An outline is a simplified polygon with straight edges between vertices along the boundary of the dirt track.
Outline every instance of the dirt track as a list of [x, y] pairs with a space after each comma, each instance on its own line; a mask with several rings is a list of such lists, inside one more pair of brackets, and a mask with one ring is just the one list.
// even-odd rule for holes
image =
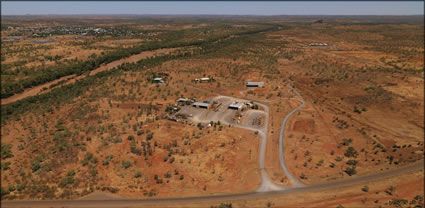
[[[112, 197], [106, 194], [94, 193], [92, 198], [90, 195], [78, 200], [50, 200], [6, 201], [1, 202], [2, 207], [131, 207], [145, 205], [172, 204], [177, 204], [215, 201], [236, 200], [240, 200], [280, 195], [303, 192], [308, 192], [325, 189], [328, 189], [360, 183], [397, 175], [424, 168], [423, 162], [417, 163], [413, 165], [395, 170], [384, 172], [366, 176], [362, 176], [350, 179], [341, 180], [330, 183], [311, 185], [298, 184], [296, 179], [289, 177], [290, 173], [286, 170], [285, 172], [293, 183], [296, 187], [282, 187], [273, 183], [268, 176], [264, 169], [264, 154], [265, 150], [267, 126], [268, 126], [269, 112], [268, 106], [258, 103], [260, 107], [264, 108], [266, 117], [264, 126], [258, 132], [262, 138], [260, 156], [260, 165], [262, 176], [262, 182], [259, 188], [254, 192], [249, 192], [237, 194], [204, 196], [194, 197], [172, 198], [138, 199], [123, 199]], [[304, 102], [301, 96], [296, 92], [303, 103], [292, 111], [285, 117], [281, 128], [280, 145], [282, 152], [280, 155], [281, 164], [284, 163], [282, 141], [287, 119], [295, 112], [303, 107]], [[235, 124], [236, 127], [257, 131], [257, 129], [246, 126]], [[198, 109], [200, 114], [205, 113], [204, 110]], [[282, 168], [285, 169], [283, 164]], [[215, 98], [221, 98], [220, 96]]]
[[[1, 99], [1, 105], [9, 104], [28, 97], [49, 92], [53, 89], [65, 85], [73, 83], [78, 80], [83, 79], [87, 75], [74, 76], [76, 75], [69, 75], [47, 83], [30, 88], [26, 90], [22, 93], [13, 95], [13, 96], [7, 98]], [[122, 64], [125, 63], [137, 62], [138, 61], [150, 57], [162, 54], [167, 54], [181, 48], [166, 48], [164, 49], [160, 49], [152, 51], [147, 51], [122, 59], [115, 61], [99, 67], [89, 72], [90, 77], [91, 76], [103, 71], [109, 70]], [[64, 80], [68, 80], [63, 84], [44, 91], [41, 89], [48, 88], [52, 85]]]
[[204, 202], [211, 202], [231, 200], [240, 200], [256, 198], [262, 198], [272, 196], [277, 196], [303, 192], [309, 192], [329, 189], [361, 183], [399, 175], [424, 168], [424, 163], [422, 161], [413, 165], [395, 170], [380, 173], [366, 176], [363, 176], [351, 179], [337, 181], [332, 183], [313, 185], [308, 186], [264, 193], [256, 192], [250, 192], [238, 194], [224, 195], [216, 195], [197, 197], [173, 198], [138, 199], [111, 199], [113, 198], [98, 200], [88, 200], [84, 199], [80, 200], [36, 200], [14, 201], [1, 201], [1, 207], [139, 207], [144, 205], [177, 204]]

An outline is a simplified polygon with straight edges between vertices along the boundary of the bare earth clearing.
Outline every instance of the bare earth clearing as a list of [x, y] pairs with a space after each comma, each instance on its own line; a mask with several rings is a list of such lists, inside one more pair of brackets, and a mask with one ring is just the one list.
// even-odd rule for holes
[[[227, 207], [223, 203], [231, 203], [233, 207], [348, 207], [424, 207], [423, 173], [424, 145], [424, 94], [423, 23], [413, 17], [331, 17], [318, 24], [313, 17], [242, 17], [209, 19], [162, 17], [58, 18], [55, 23], [65, 27], [17, 29], [16, 25], [28, 27], [28, 21], [8, 17], [3, 35], [22, 34], [27, 40], [11, 40], [1, 52], [8, 54], [2, 60], [2, 84], [8, 87], [1, 92], [17, 92], [29, 83], [42, 83], [51, 77], [39, 70], [40, 80], [32, 82], [39, 65], [56, 66], [73, 61], [63, 59], [81, 54], [81, 59], [102, 60], [104, 54], [117, 48], [124, 48], [153, 41], [160, 46], [196, 45], [196, 47], [168, 48], [145, 52], [104, 65], [80, 76], [71, 75], [27, 90], [22, 93], [2, 100], [2, 165], [1, 169], [2, 206], [19, 207], [83, 207]], [[87, 37], [69, 41], [63, 47], [53, 43], [30, 45], [31, 40], [48, 39], [30, 36], [39, 30], [71, 31], [88, 31]], [[263, 82], [264, 87], [249, 87], [246, 81]], [[48, 27], [48, 17], [32, 20]], [[132, 67], [122, 67], [123, 63], [133, 63]], [[198, 107], [193, 106], [193, 102], [205, 102]], [[180, 54], [184, 56], [161, 56], [164, 54]], [[112, 73], [98, 73], [116, 68]], [[74, 26], [83, 22], [82, 30]], [[136, 62], [149, 57], [149, 62]]]

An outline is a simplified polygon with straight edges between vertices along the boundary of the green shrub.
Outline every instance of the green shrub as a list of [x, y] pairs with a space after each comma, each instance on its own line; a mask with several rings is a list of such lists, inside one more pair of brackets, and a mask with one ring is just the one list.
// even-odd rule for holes
[[7, 170], [11, 167], [9, 167], [11, 163], [9, 162], [1, 162], [1, 169], [3, 170]]
[[389, 204], [394, 206], [397, 207], [403, 207], [403, 206], [408, 204], [408, 200], [402, 199], [391, 199], [393, 200], [389, 201]]
[[213, 206], [212, 204], [211, 208], [232, 208], [232, 203], [221, 203], [221, 204], [217, 206]]
[[93, 176], [96, 176], [98, 173], [97, 169], [94, 169], [94, 168], [90, 170], [90, 174]]
[[45, 171], [46, 172], [52, 171], [51, 170], [51, 169], [48, 165], [44, 164], [42, 165], [41, 166], [41, 170]]
[[15, 155], [13, 155], [11, 150], [12, 146], [11, 144], [3, 144], [2, 142], [1, 147], [1, 158], [2, 160], [13, 157]]
[[136, 172], [134, 177], [136, 178], [140, 178], [142, 175], [141, 171], [138, 171]]
[[172, 175], [171, 174], [168, 170], [164, 175], [165, 178], [171, 178]]
[[5, 196], [5, 195], [9, 194], [9, 191], [5, 188], [2, 186], [1, 189], [1, 196]]
[[85, 159], [81, 161], [82, 165], [84, 166], [88, 165], [89, 161]]
[[358, 161], [356, 160], [349, 160], [349, 162], [348, 160], [346, 164], [349, 165], [353, 165], [353, 166], [357, 165]]
[[147, 142], [148, 141], [152, 139], [153, 137], [153, 133], [148, 133], [146, 137]]
[[131, 161], [128, 161], [124, 160], [123, 162], [122, 160], [122, 167], [126, 169], [132, 166], [132, 165]]
[[15, 186], [11, 185], [8, 186], [8, 191], [11, 192], [15, 191], [16, 190]]
[[350, 145], [350, 148], [349, 146], [344, 154], [346, 157], [356, 157], [358, 156], [358, 152], [352, 147]]
[[138, 137], [139, 136], [143, 134], [144, 134], [144, 130], [140, 130], [138, 131], [137, 132]]
[[352, 139], [350, 138], [343, 138], [343, 140], [342, 145], [347, 146], [352, 143]]
[[85, 156], [85, 159], [88, 160], [88, 161], [92, 159], [93, 155], [92, 153], [88, 152], [87, 152]]
[[21, 191], [25, 189], [25, 185], [23, 184], [17, 184], [16, 186], [16, 190], [19, 191]]
[[136, 147], [136, 145], [135, 140], [131, 140], [130, 147], [130, 152], [132, 153], [140, 156], [142, 153], [140, 149]]
[[345, 168], [347, 169], [343, 172], [345, 172], [350, 176], [351, 176], [357, 173], [358, 172], [354, 169], [356, 168]]
[[70, 170], [69, 172], [68, 170], [67, 176], [74, 176], [75, 175], [75, 171], [74, 170]]
[[73, 176], [68, 176], [64, 178], [60, 181], [59, 185], [60, 187], [64, 187], [69, 184], [73, 184], [74, 183], [74, 179]]
[[40, 166], [40, 161], [39, 160], [35, 160], [31, 162], [31, 168], [33, 172], [34, 172], [40, 169], [41, 165]]

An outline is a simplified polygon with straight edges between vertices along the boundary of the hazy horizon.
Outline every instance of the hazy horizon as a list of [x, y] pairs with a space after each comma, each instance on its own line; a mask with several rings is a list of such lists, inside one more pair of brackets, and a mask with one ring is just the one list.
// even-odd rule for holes
[[337, 15], [315, 14], [310, 14], [288, 15], [256, 15], [252, 14], [252, 15], [248, 14], [240, 15], [233, 15], [227, 14], [229, 15], [211, 14], [106, 14], [108, 13], [102, 14], [56, 14], [52, 13], [54, 14], [21, 14], [17, 15], [13, 14], [1, 15], [2, 16], [254, 16], [263, 17], [284, 16], [313, 16], [311, 17], [318, 16], [424, 16], [424, 14], [399, 15], [368, 15], [370, 14], [362, 15], [349, 15], [351, 14], [343, 15]]
[[1, 1], [1, 8], [2, 16], [25, 15], [209, 15], [254, 16], [358, 16], [409, 16], [424, 15], [424, 2], [420, 1], [398, 2], [394, 1], [382, 2], [278, 2], [216, 2], [211, 1], [203, 2], [165, 2], [161, 1], [157, 2], [85, 2], [68, 2], [64, 1], [56, 2], [9, 2]]

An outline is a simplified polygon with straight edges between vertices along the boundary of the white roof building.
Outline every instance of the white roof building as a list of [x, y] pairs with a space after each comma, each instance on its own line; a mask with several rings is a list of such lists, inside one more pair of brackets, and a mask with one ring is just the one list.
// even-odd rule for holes
[[234, 109], [239, 110], [243, 108], [243, 104], [242, 103], [235, 102], [231, 103], [228, 107], [230, 109]]
[[247, 87], [264, 87], [264, 82], [256, 82], [248, 81], [247, 83]]
[[179, 102], [194, 102], [194, 100], [187, 98], [180, 98], [176, 101]]
[[159, 83], [163, 83], [164, 82], [162, 78], [154, 78], [153, 81]]

